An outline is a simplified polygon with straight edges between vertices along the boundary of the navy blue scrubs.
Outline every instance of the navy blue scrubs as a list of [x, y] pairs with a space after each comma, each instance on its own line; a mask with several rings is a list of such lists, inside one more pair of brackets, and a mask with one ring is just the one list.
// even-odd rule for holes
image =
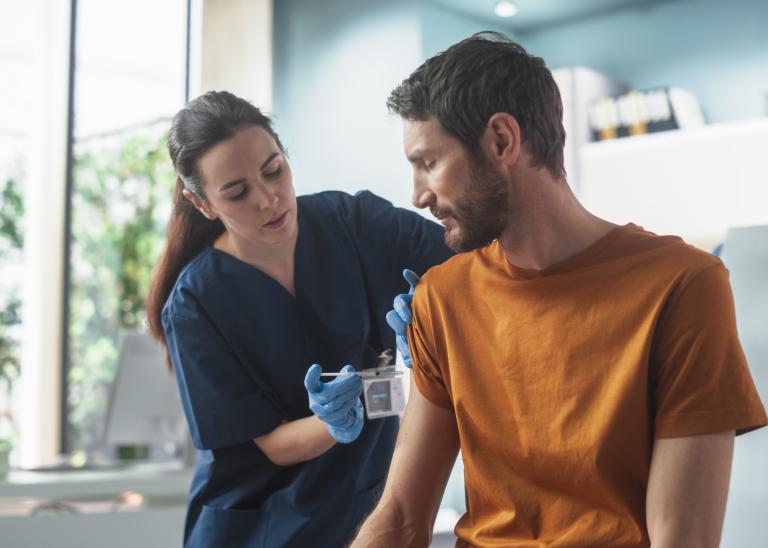
[[338, 444], [314, 460], [285, 467], [272, 464], [252, 440], [285, 422], [311, 416], [302, 379], [311, 363], [320, 363], [326, 371], [336, 371], [349, 362], [359, 369], [376, 366], [376, 358], [384, 349], [395, 349], [394, 335], [384, 319], [395, 295], [408, 290], [400, 272], [408, 267], [420, 274], [452, 255], [443, 242], [443, 227], [365, 191], [352, 196], [337, 191], [298, 197], [299, 232], [295, 254], [295, 298], [277, 281], [250, 265], [210, 246], [185, 266], [163, 310], [163, 324], [193, 442], [199, 452], [195, 475], [191, 486], [184, 542], [187, 547], [344, 547], [378, 498], [389, 466], [398, 428], [398, 417], [366, 421], [360, 437], [351, 444]]

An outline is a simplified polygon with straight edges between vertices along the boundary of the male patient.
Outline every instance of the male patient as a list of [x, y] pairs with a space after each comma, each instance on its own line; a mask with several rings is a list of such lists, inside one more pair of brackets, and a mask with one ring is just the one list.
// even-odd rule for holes
[[353, 547], [426, 547], [445, 485], [460, 446], [464, 463], [467, 511], [456, 526], [457, 546], [556, 547], [712, 547], [719, 546], [735, 436], [767, 424], [766, 414], [755, 389], [738, 340], [727, 270], [716, 258], [672, 236], [657, 236], [633, 224], [617, 226], [586, 212], [569, 189], [563, 165], [562, 103], [555, 82], [543, 61], [501, 35], [483, 32], [459, 43], [427, 61], [389, 95], [388, 107], [404, 119], [404, 147], [414, 173], [413, 204], [430, 210], [445, 226], [447, 243], [460, 254], [429, 271], [419, 283], [412, 301], [413, 322], [407, 332], [415, 381], [381, 501], [363, 525]]

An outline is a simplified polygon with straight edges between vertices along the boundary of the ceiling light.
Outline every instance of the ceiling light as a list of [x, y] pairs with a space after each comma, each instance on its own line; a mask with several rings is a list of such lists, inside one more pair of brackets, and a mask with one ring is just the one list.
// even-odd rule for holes
[[516, 4], [512, 2], [506, 1], [500, 1], [495, 4], [494, 11], [497, 16], [506, 18], [515, 16], [518, 12], [518, 8]]

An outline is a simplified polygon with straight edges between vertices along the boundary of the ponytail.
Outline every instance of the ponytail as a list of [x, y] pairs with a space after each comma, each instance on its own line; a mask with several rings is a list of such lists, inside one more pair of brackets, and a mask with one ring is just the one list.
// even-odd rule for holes
[[177, 176], [173, 199], [173, 207], [167, 230], [167, 242], [156, 267], [146, 303], [147, 320], [151, 336], [165, 347], [166, 344], [162, 322], [162, 310], [180, 273], [187, 264], [206, 247], [212, 244], [224, 231], [224, 227], [220, 220], [209, 220], [199, 213], [189, 201], [182, 194], [184, 187], [181, 179]]

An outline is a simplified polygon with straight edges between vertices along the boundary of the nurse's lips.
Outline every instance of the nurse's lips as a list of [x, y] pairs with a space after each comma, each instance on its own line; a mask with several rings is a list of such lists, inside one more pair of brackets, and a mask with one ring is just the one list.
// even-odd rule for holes
[[276, 228], [280, 226], [282, 222], [286, 219], [288, 211], [289, 210], [285, 210], [285, 211], [278, 215], [274, 217], [269, 221], [262, 226], [269, 228]]

